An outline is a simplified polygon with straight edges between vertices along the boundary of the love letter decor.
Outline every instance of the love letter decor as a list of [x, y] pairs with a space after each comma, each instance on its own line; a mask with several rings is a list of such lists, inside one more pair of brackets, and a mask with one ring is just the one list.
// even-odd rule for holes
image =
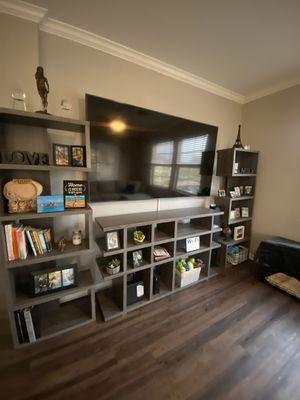
[[49, 165], [49, 157], [47, 153], [31, 153], [27, 151], [16, 151], [10, 152], [5, 150], [1, 150], [0, 153], [0, 162], [3, 163], [13, 164], [36, 165]]

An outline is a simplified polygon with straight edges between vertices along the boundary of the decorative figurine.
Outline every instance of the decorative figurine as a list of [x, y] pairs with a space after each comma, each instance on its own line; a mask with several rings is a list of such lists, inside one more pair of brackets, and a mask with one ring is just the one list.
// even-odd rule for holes
[[238, 132], [236, 140], [234, 145], [233, 148], [239, 148], [244, 149], [244, 146], [242, 145], [240, 133], [241, 125], [238, 125]]
[[76, 246], [81, 245], [82, 241], [82, 237], [81, 230], [77, 230], [79, 231], [73, 231], [72, 240], [73, 245]]
[[48, 114], [47, 110], [48, 102], [47, 98], [49, 91], [49, 84], [47, 79], [44, 75], [44, 71], [42, 66], [38, 66], [36, 71], [35, 76], [37, 87], [38, 92], [41, 98], [42, 103], [43, 107], [43, 110], [37, 112], [41, 113]]
[[66, 240], [63, 236], [59, 241], [58, 244], [58, 248], [60, 252], [64, 252], [65, 249], [67, 244]]
[[8, 201], [8, 205], [9, 213], [23, 213], [27, 212], [36, 211], [37, 207], [37, 197], [42, 193], [43, 189], [42, 185], [40, 183], [30, 179], [14, 179], [11, 181], [7, 182], [4, 186], [3, 192], [4, 196]]
[[223, 233], [225, 237], [225, 241], [229, 241], [230, 240], [232, 235], [232, 231], [230, 227], [228, 226], [226, 227], [224, 227], [223, 232]]

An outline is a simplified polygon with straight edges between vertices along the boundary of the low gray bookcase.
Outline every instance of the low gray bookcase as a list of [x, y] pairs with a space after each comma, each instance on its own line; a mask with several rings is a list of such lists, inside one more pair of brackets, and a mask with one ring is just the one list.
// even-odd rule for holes
[[[105, 322], [106, 321], [119, 316], [176, 292], [208, 279], [218, 274], [221, 268], [218, 264], [218, 250], [221, 246], [215, 241], [216, 235], [222, 230], [215, 221], [223, 212], [202, 208], [189, 208], [185, 209], [141, 213], [95, 218], [99, 228], [96, 241], [101, 251], [101, 256], [97, 261], [104, 280], [110, 281], [110, 286], [104, 290], [99, 289], [95, 291]], [[193, 257], [202, 259], [205, 265], [202, 269], [199, 278], [189, 285], [182, 287], [177, 286], [175, 277], [176, 271], [176, 262], [187, 257]], [[130, 278], [135, 273], [139, 281], [143, 282], [144, 290], [143, 297], [134, 303], [128, 301]], [[108, 251], [105, 238], [109, 232], [116, 232], [118, 239], [118, 248]], [[200, 237], [200, 249], [188, 252], [185, 247], [186, 239], [193, 237]], [[106, 266], [111, 259], [118, 259], [121, 265], [119, 272], [113, 275], [107, 273]], [[156, 261], [153, 254], [155, 246], [160, 246], [166, 249], [171, 257]], [[135, 230], [142, 231], [146, 237], [143, 243], [135, 243], [132, 236]], [[142, 251], [143, 259], [139, 266], [133, 266], [133, 252]], [[160, 290], [155, 294], [153, 290], [153, 279], [156, 270], [160, 278]]]

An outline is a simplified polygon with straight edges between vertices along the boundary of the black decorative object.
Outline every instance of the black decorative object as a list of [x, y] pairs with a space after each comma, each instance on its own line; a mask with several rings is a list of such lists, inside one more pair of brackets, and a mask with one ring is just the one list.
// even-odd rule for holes
[[155, 268], [153, 275], [153, 295], [161, 293], [160, 292], [160, 277], [156, 269]]
[[241, 128], [241, 125], [238, 125], [238, 132], [236, 140], [234, 145], [233, 148], [239, 148], [243, 149], [244, 148], [241, 141], [241, 136], [240, 132]]
[[223, 233], [225, 237], [225, 239], [223, 240], [228, 241], [231, 239], [232, 235], [232, 231], [230, 227], [228, 226], [226, 227], [224, 227], [223, 232]]
[[3, 163], [15, 164], [32, 165], [49, 165], [49, 155], [46, 153], [31, 153], [27, 151], [15, 150], [17, 151], [10, 152], [6, 150], [0, 150], [0, 162]]

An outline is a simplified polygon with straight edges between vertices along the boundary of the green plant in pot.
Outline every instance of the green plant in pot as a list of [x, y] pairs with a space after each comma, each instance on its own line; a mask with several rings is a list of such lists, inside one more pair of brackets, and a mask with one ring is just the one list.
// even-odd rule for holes
[[145, 236], [143, 232], [141, 231], [135, 231], [134, 234], [134, 240], [135, 244], [142, 244], [144, 242], [145, 238]]
[[119, 259], [113, 259], [107, 264], [106, 269], [107, 273], [111, 275], [116, 274], [120, 272], [120, 269], [121, 263]]

